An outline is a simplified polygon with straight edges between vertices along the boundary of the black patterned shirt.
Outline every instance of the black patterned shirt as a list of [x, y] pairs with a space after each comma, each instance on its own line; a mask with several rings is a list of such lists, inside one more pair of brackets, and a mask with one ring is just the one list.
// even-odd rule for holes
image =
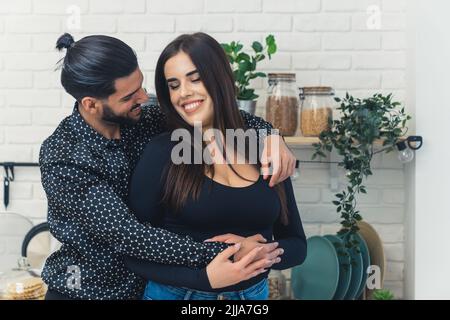
[[[226, 245], [221, 243], [207, 243], [195, 242], [192, 238], [175, 234], [163, 229], [156, 228], [140, 223], [126, 205], [130, 176], [145, 147], [152, 137], [164, 131], [165, 119], [158, 106], [143, 106], [140, 121], [133, 126], [121, 126], [121, 139], [107, 139], [87, 124], [81, 116], [76, 103], [72, 115], [63, 120], [52, 135], [45, 140], [41, 148], [39, 160], [41, 172], [42, 183], [48, 199], [48, 221], [52, 235], [62, 243], [62, 247], [47, 259], [42, 276], [49, 289], [72, 298], [81, 299], [131, 299], [140, 298], [145, 284], [142, 278], [128, 270], [124, 264], [124, 255], [165, 264], [180, 265], [196, 268], [204, 268]], [[242, 112], [247, 127], [258, 129], [270, 129], [270, 125], [261, 119]]]

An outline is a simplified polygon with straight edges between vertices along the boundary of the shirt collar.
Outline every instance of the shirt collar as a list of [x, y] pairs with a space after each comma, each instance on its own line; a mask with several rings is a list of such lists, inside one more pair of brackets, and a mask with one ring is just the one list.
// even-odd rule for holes
[[79, 111], [78, 106], [78, 102], [75, 102], [74, 108], [72, 114], [70, 122], [71, 127], [78, 141], [82, 141], [86, 143], [90, 146], [100, 149], [104, 149], [113, 146], [117, 146], [124, 142], [122, 140], [114, 139], [108, 139], [102, 135], [94, 129], [84, 120]]

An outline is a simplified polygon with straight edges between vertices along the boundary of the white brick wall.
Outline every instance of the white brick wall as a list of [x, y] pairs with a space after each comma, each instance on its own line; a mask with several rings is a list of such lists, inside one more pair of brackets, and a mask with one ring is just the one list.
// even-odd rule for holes
[[[52, 132], [61, 119], [71, 112], [72, 98], [63, 91], [59, 82], [59, 73], [54, 71], [55, 65], [62, 55], [54, 50], [55, 41], [62, 32], [69, 31], [77, 38], [94, 33], [109, 34], [123, 39], [137, 51], [141, 66], [145, 73], [147, 86], [152, 89], [155, 63], [160, 52], [167, 43], [180, 33], [198, 31], [208, 32], [221, 42], [239, 40], [248, 47], [255, 40], [263, 41], [268, 33], [274, 34], [278, 43], [279, 52], [270, 60], [259, 64], [262, 71], [296, 72], [298, 85], [331, 85], [341, 94], [348, 90], [358, 96], [366, 96], [375, 92], [393, 92], [402, 101], [405, 97], [406, 35], [405, 0], [230, 0], [226, 1], [208, 0], [114, 0], [18, 0], [0, 2], [0, 161], [37, 161], [40, 143]], [[367, 182], [368, 194], [360, 199], [361, 212], [368, 221], [373, 223], [384, 241], [388, 263], [387, 284], [399, 297], [403, 297], [404, 247], [404, 223], [406, 198], [404, 180], [404, 169], [393, 154], [374, 157], [374, 174]], [[337, 231], [339, 216], [330, 202], [334, 193], [329, 188], [329, 166], [320, 164], [302, 165], [300, 178], [295, 182], [295, 188], [307, 235], [333, 233]], [[35, 168], [16, 168], [16, 182], [12, 183], [10, 211], [23, 213], [37, 222], [45, 220], [46, 208], [45, 196], [39, 182], [39, 170]], [[369, 5], [378, 5], [381, 10], [381, 29], [367, 30], [368, 15], [366, 11]], [[69, 15], [66, 11], [70, 5], [77, 5], [81, 14], [81, 30], [67, 30], [67, 22]], [[260, 96], [257, 114], [264, 115], [266, 80], [256, 80], [255, 85]], [[299, 159], [310, 160], [311, 148], [300, 148], [296, 150]], [[340, 184], [346, 183], [342, 174]]]
[[123, 0], [107, 1], [109, 0], [97, 0], [90, 2], [90, 12], [97, 14], [119, 14], [124, 12], [127, 13], [145, 13], [146, 7], [146, 0], [133, 0], [131, 4], [129, 1]]

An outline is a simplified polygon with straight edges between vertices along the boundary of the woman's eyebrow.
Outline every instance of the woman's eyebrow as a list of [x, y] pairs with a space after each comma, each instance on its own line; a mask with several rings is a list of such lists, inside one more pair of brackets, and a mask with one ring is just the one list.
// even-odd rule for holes
[[[192, 71], [191, 71], [187, 73], [186, 74], [187, 78], [188, 77], [197, 73], [198, 73], [198, 70], [194, 70]], [[178, 79], [176, 78], [171, 78], [167, 79], [168, 84], [169, 82], [178, 81]]]
[[187, 73], [186, 72], [186, 76], [190, 76], [196, 73], [198, 73], [198, 70], [194, 70], [192, 71], [191, 71]]

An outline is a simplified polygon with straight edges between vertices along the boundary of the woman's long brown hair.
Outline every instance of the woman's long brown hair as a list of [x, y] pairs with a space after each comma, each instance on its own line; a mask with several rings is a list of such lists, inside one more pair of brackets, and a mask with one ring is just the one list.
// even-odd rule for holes
[[[167, 117], [167, 123], [170, 130], [183, 128], [189, 131], [193, 137], [194, 128], [181, 117], [171, 103], [169, 90], [164, 71], [164, 67], [167, 61], [180, 52], [184, 52], [189, 56], [196, 67], [202, 81], [213, 102], [214, 110], [213, 128], [218, 129], [225, 138], [227, 129], [245, 129], [243, 120], [238, 108], [236, 100], [236, 89], [233, 74], [227, 56], [218, 42], [210, 36], [204, 33], [180, 35], [165, 48], [158, 59], [155, 74], [155, 86], [160, 106]], [[163, 193], [163, 203], [176, 212], [182, 208], [190, 196], [194, 201], [198, 199], [202, 185], [204, 181], [206, 172], [210, 172], [214, 178], [214, 167], [203, 162], [199, 164], [175, 164], [171, 161], [168, 165], [165, 187]], [[274, 187], [279, 197], [281, 206], [281, 222], [288, 224], [287, 213], [287, 203], [284, 185], [279, 184]], [[251, 181], [241, 176], [229, 165], [233, 172], [243, 179]], [[192, 142], [193, 152], [200, 152], [194, 148], [196, 144]], [[202, 143], [202, 151], [206, 145]]]

